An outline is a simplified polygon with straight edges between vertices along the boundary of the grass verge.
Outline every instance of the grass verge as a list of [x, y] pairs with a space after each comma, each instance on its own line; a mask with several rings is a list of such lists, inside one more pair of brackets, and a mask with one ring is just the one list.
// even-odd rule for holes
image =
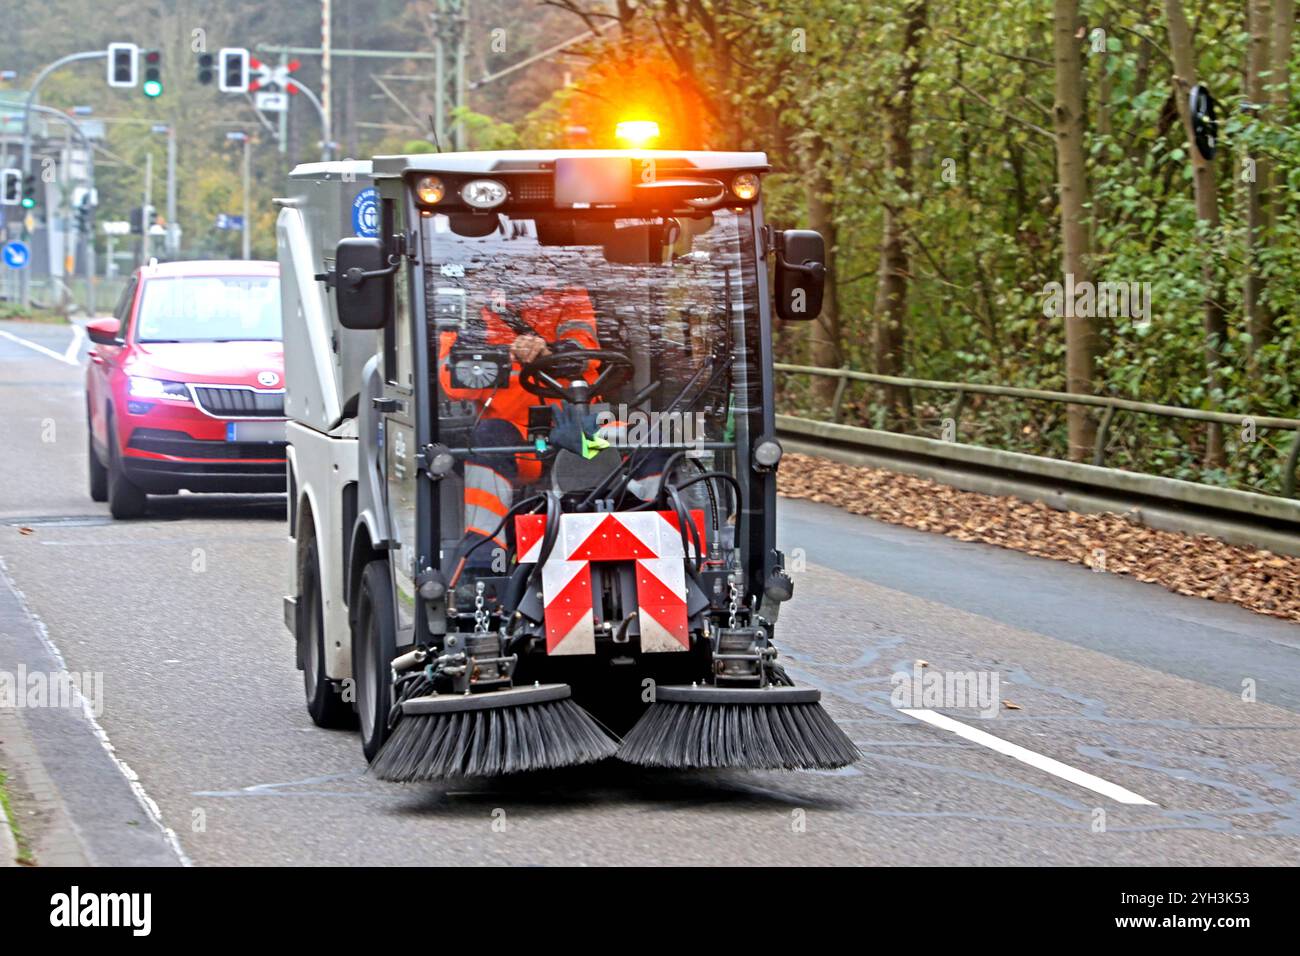
[[28, 844], [18, 825], [6, 787], [7, 777], [4, 772], [0, 770], [0, 808], [2, 808], [10, 830], [18, 849], [17, 862], [24, 865], [34, 865], [34, 861]]
[[25, 309], [13, 302], [0, 302], [0, 320], [11, 321], [23, 321], [47, 324], [67, 324], [68, 320], [58, 312], [49, 309], [33, 308]]

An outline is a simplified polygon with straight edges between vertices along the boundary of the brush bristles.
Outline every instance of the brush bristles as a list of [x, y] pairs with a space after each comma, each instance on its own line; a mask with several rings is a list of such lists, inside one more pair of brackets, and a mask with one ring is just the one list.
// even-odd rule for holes
[[645, 766], [680, 768], [829, 769], [850, 765], [861, 753], [818, 703], [772, 704], [720, 704], [655, 702], [623, 741], [616, 754], [621, 760]]
[[549, 702], [434, 715], [404, 715], [370, 768], [381, 779], [398, 783], [453, 777], [492, 776], [592, 762], [612, 756], [617, 747], [586, 712], [570, 699]]

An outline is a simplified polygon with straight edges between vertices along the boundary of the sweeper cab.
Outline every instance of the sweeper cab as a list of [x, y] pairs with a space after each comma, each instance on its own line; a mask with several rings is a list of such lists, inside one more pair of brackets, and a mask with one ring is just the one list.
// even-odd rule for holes
[[296, 640], [309, 714], [319, 726], [359, 725], [365, 755], [380, 778], [400, 781], [503, 773], [617, 757], [647, 766], [834, 767], [855, 760], [858, 752], [820, 706], [817, 690], [792, 685], [774, 644], [779, 608], [794, 592], [775, 535], [776, 477], [782, 454], [773, 419], [773, 317], [804, 322], [819, 314], [825, 268], [823, 241], [814, 231], [773, 229], [762, 221], [763, 154], [743, 152], [557, 150], [427, 154], [305, 165], [293, 170], [277, 223], [284, 315], [292, 581], [284, 617]]

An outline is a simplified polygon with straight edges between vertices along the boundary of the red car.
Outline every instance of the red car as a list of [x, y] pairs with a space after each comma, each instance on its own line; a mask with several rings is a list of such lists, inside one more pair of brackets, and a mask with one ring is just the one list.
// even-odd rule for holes
[[149, 265], [136, 271], [119, 301], [113, 318], [94, 320], [85, 327], [92, 346], [86, 380], [89, 435], [89, 486], [94, 501], [107, 501], [115, 519], [144, 514], [148, 494], [175, 494], [182, 490], [213, 492], [283, 492], [286, 484], [283, 363], [278, 263], [255, 261], [196, 261]]

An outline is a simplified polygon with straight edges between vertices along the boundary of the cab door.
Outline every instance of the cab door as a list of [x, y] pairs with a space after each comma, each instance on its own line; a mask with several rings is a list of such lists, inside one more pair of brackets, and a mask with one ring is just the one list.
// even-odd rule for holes
[[[416, 604], [415, 580], [417, 559], [416, 498], [418, 487], [418, 449], [415, 426], [414, 335], [411, 285], [416, 270], [405, 260], [394, 278], [394, 321], [387, 325], [384, 334], [384, 392], [382, 421], [386, 504], [393, 543], [390, 557], [397, 622], [396, 644], [400, 647], [414, 643]], [[399, 209], [396, 217], [400, 234], [403, 216]]]

